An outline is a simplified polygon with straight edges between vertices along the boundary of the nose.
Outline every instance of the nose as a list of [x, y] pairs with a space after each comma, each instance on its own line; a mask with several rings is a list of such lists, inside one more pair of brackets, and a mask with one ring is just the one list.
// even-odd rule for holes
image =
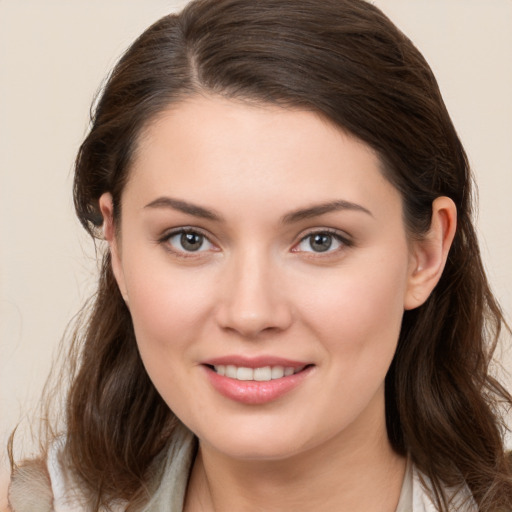
[[289, 299], [283, 285], [283, 270], [277, 265], [272, 263], [270, 258], [253, 251], [252, 253], [247, 252], [229, 263], [222, 278], [221, 294], [217, 309], [217, 322], [222, 329], [238, 333], [245, 338], [253, 339], [264, 333], [285, 331], [292, 323], [292, 309]]

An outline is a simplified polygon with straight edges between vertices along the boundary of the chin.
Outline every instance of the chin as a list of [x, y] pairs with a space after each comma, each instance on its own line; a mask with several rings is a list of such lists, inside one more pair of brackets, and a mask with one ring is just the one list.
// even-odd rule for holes
[[223, 444], [220, 443], [212, 448], [228, 457], [232, 459], [248, 461], [276, 461], [285, 460], [297, 455], [306, 449], [288, 441], [280, 443], [274, 439], [272, 444], [268, 444], [265, 439], [257, 442], [253, 439], [252, 441], [243, 442], [243, 440], [239, 440], [235, 443]]
[[241, 422], [232, 422], [227, 428], [223, 426], [212, 427], [203, 436], [203, 432], [196, 432], [201, 444], [221, 453], [230, 458], [241, 460], [266, 461], [284, 460], [296, 456], [324, 443], [336, 435], [329, 432], [314, 432], [308, 433], [306, 428], [302, 427], [290, 428], [290, 421], [262, 425], [262, 423], [248, 425]]

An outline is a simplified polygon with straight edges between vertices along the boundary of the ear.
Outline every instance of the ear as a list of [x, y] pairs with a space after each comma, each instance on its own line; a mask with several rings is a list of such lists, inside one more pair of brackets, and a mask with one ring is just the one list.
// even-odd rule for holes
[[114, 275], [121, 293], [126, 303], [128, 303], [128, 296], [126, 290], [125, 282], [118, 237], [116, 235], [116, 227], [114, 221], [114, 212], [113, 199], [111, 193], [104, 193], [99, 200], [99, 205], [101, 213], [103, 217], [103, 232], [105, 239], [109, 245], [111, 256], [111, 262]]
[[457, 212], [454, 202], [450, 198], [442, 196], [435, 199], [432, 205], [432, 214], [431, 225], [428, 232], [419, 240], [411, 241], [411, 255], [407, 288], [403, 307], [408, 310], [418, 307], [424, 303], [440, 280], [456, 230]]

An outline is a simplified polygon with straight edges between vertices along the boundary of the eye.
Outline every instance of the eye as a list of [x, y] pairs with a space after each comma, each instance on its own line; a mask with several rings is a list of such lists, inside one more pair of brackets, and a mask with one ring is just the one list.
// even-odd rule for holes
[[333, 252], [345, 246], [350, 246], [349, 242], [340, 235], [339, 234], [326, 231], [320, 231], [318, 232], [311, 233], [301, 239], [301, 241], [294, 247], [293, 251], [309, 252], [320, 253]]
[[208, 239], [206, 236], [199, 232], [192, 230], [181, 229], [166, 236], [163, 241], [167, 243], [174, 252], [181, 253], [199, 253], [214, 249], [215, 247]]

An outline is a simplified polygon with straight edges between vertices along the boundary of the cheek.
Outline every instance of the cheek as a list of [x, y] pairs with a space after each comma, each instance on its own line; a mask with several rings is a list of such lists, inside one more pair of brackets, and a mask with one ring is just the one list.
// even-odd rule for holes
[[162, 397], [179, 417], [187, 418], [189, 414], [189, 404], [200, 402], [197, 391], [194, 386], [183, 385], [191, 382], [197, 364], [196, 341], [204, 336], [205, 322], [209, 315], [211, 300], [208, 274], [200, 279], [185, 272], [177, 272], [165, 264], [161, 265], [155, 264], [141, 272], [139, 267], [130, 267], [128, 260], [125, 264], [126, 273], [129, 277], [126, 282], [129, 298], [129, 303], [136, 339], [142, 361], [151, 380]]
[[308, 302], [302, 304], [302, 316], [309, 330], [322, 343], [323, 355], [321, 367], [325, 369], [325, 389], [332, 389], [332, 395], [316, 394], [314, 400], [318, 402], [318, 407], [330, 411], [329, 419], [322, 428], [328, 429], [350, 424], [372, 403], [375, 397], [383, 397], [384, 381], [396, 349], [403, 313], [403, 300], [407, 274], [402, 263], [391, 260], [386, 265], [357, 267], [342, 270], [337, 277], [332, 275], [325, 292], [316, 287], [316, 293], [311, 294]]
[[324, 281], [308, 287], [308, 292], [297, 290], [297, 296], [307, 297], [301, 307], [303, 317], [311, 329], [321, 333], [324, 341], [332, 352], [354, 363], [358, 361], [370, 366], [382, 356], [388, 359], [393, 355], [398, 338], [403, 314], [404, 297], [407, 279], [407, 260], [399, 256], [400, 252], [395, 252], [394, 257], [376, 259], [370, 258], [366, 261], [358, 260], [356, 265], [348, 265], [329, 275]]
[[137, 340], [142, 355], [145, 360], [154, 360], [156, 366], [163, 356], [185, 350], [191, 341], [198, 338], [199, 330], [203, 328], [204, 320], [208, 315], [212, 301], [208, 274], [199, 276], [185, 272], [178, 272], [164, 262], [150, 265], [138, 266], [136, 259], [127, 259], [124, 265], [130, 310]]

